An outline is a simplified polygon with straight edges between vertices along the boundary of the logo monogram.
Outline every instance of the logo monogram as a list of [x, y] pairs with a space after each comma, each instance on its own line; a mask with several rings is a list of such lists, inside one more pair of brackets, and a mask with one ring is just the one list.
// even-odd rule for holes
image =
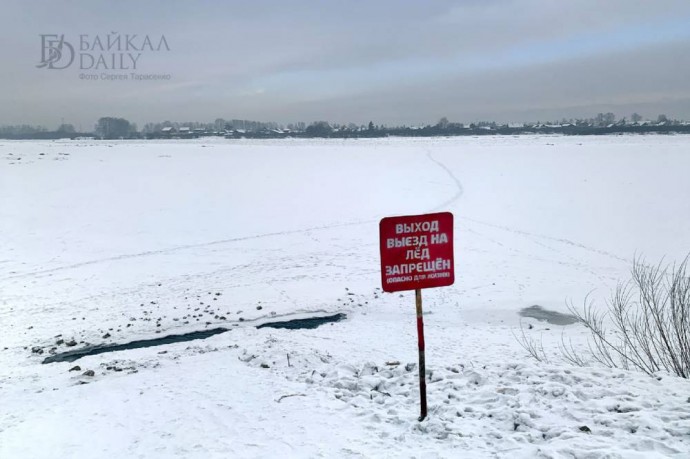
[[74, 60], [75, 55], [73, 46], [68, 42], [64, 40], [64, 35], [50, 34], [40, 35], [42, 47], [41, 54], [41, 62], [36, 66], [37, 68], [58, 69], [64, 69], [70, 66]]

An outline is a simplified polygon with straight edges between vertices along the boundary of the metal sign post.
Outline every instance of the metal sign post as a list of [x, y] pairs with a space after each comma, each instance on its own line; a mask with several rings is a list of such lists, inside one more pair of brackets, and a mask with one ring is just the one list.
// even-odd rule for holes
[[422, 304], [422, 296], [421, 289], [416, 289], [415, 292], [416, 310], [418, 339], [419, 363], [419, 380], [420, 390], [421, 412], [420, 416], [417, 420], [421, 421], [425, 419], [427, 415], [427, 399], [425, 373], [425, 351], [424, 330]]

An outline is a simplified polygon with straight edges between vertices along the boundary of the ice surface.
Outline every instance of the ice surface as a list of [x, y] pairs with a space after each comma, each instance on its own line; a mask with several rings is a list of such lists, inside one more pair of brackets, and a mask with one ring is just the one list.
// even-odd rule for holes
[[[534, 305], [566, 313], [565, 300], [580, 304], [588, 294], [601, 305], [618, 280], [626, 279], [634, 255], [679, 260], [690, 251], [689, 136], [549, 137], [545, 136], [433, 139], [105, 142], [88, 141], [0, 142], [0, 457], [13, 457], [686, 457], [690, 447], [690, 383], [664, 374], [657, 379], [636, 373], [597, 367], [577, 368], [561, 362], [553, 352], [549, 363], [532, 362], [514, 338], [522, 308]], [[424, 291], [430, 418], [418, 424], [417, 352], [413, 293], [384, 294], [379, 290], [378, 222], [382, 217], [444, 210], [455, 213], [456, 285]], [[195, 342], [86, 357], [74, 363], [39, 364], [47, 354], [95, 344], [130, 341], [223, 326], [233, 331]], [[271, 319], [333, 314], [345, 311], [349, 319], [312, 330], [255, 329], [254, 324]], [[565, 327], [522, 318], [534, 328], [527, 331], [552, 351], [563, 334], [582, 350], [587, 333], [578, 324]]]

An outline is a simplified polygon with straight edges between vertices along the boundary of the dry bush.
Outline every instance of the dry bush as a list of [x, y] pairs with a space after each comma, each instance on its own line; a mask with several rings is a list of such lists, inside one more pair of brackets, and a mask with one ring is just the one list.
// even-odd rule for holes
[[531, 357], [540, 362], [549, 363], [549, 360], [543, 346], [543, 339], [537, 340], [531, 337], [528, 337], [520, 320], [520, 335], [516, 335], [514, 331], [510, 330], [516, 340], [528, 353]]
[[[590, 332], [589, 350], [593, 359], [608, 367], [639, 370], [651, 375], [659, 371], [665, 371], [684, 378], [690, 378], [690, 278], [686, 272], [690, 256], [678, 265], [665, 265], [661, 263], [655, 266], [648, 265], [638, 258], [633, 261], [631, 281], [618, 285], [604, 311], [599, 311], [587, 298], [582, 311], [569, 304], [569, 309]], [[576, 360], [583, 361], [579, 356], [575, 355]]]

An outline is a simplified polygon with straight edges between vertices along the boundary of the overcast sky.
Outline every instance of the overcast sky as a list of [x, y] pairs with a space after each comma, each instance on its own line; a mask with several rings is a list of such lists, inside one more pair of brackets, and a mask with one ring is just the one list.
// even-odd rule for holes
[[[609, 111], [628, 117], [636, 111], [651, 119], [661, 113], [690, 120], [690, 0], [555, 0], [299, 1], [45, 1], [3, 0], [0, 19], [0, 124], [40, 124], [53, 129], [63, 120], [89, 131], [100, 116], [119, 116], [142, 125], [150, 121], [212, 121], [217, 118], [286, 122], [321, 120], [392, 125], [434, 123], [444, 116], [452, 121], [469, 122], [480, 120], [527, 121], [590, 116]], [[55, 35], [74, 48], [74, 61], [65, 69], [42, 67], [42, 35]], [[132, 67], [127, 52], [138, 54], [136, 70], [87, 68], [101, 56], [112, 65], [112, 54], [124, 53], [124, 63]], [[138, 48], [148, 34], [155, 49], [163, 35], [170, 50], [124, 50], [124, 36], [138, 35], [132, 42]], [[97, 36], [107, 49], [107, 37], [121, 37], [122, 50], [83, 49], [81, 34], [91, 46]], [[169, 80], [134, 81], [130, 73], [169, 75]], [[69, 64], [70, 51], [64, 43], [53, 67]], [[102, 80], [103, 75], [125, 75], [128, 80]], [[79, 79], [81, 74], [95, 75], [96, 80]]]

